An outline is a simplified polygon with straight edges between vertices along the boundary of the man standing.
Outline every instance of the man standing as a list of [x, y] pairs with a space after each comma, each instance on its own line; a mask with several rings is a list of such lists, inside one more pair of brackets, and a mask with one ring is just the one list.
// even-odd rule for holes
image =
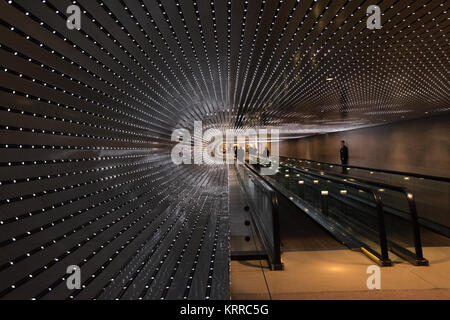
[[348, 173], [348, 170], [346, 166], [348, 165], [349, 153], [348, 148], [346, 145], [344, 140], [342, 140], [341, 143], [340, 155], [342, 166], [342, 173], [344, 174]]

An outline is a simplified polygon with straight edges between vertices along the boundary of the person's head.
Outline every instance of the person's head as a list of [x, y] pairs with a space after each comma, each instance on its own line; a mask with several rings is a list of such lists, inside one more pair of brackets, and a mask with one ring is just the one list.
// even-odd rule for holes
[[344, 147], [345, 145], [345, 140], [342, 140], [341, 142], [341, 146]]

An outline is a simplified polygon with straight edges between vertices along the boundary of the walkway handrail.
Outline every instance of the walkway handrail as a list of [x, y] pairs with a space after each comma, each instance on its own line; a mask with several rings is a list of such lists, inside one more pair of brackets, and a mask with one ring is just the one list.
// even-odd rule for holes
[[316, 163], [327, 165], [331, 165], [333, 166], [357, 169], [369, 171], [386, 173], [390, 174], [406, 176], [425, 179], [446, 182], [450, 183], [450, 178], [434, 176], [408, 172], [397, 171], [385, 169], [381, 169], [364, 167], [351, 165], [345, 165], [327, 162], [298, 158], [280, 156], [280, 158], [287, 159], [292, 159], [311, 162]]
[[[411, 257], [409, 251], [405, 251], [404, 249], [394, 244], [397, 250], [393, 249], [396, 253], [409, 260], [413, 263], [417, 265], [428, 265], [429, 263], [423, 256], [422, 243], [421, 241], [420, 230], [416, 206], [414, 193], [405, 187], [392, 185], [380, 182], [357, 178], [358, 177], [351, 177], [351, 179], [354, 179], [368, 185], [376, 186], [377, 187], [391, 190], [396, 191], [403, 194], [406, 198], [410, 212], [414, 236], [414, 242], [416, 257]], [[348, 179], [349, 177], [338, 173], [334, 173], [333, 175], [344, 179]], [[288, 165], [286, 166], [290, 168], [295, 170], [302, 171], [299, 169]], [[312, 169], [310, 170], [319, 171], [316, 169]], [[311, 171], [306, 171], [309, 173]]]
[[[377, 210], [378, 226], [378, 231], [380, 244], [381, 256], [377, 257], [380, 261], [382, 265], [391, 265], [391, 262], [389, 258], [387, 236], [385, 223], [384, 219], [383, 204], [382, 199], [378, 191], [371, 187], [360, 183], [351, 182], [336, 178], [326, 175], [321, 175], [304, 171], [300, 169], [295, 169], [305, 174], [322, 179], [324, 179], [345, 185], [365, 191], [371, 194], [375, 202]], [[363, 248], [370, 252], [370, 255], [374, 253], [372, 249], [368, 247]], [[269, 183], [271, 185], [272, 189], [277, 190], [277, 189]], [[258, 172], [257, 175], [264, 179]], [[255, 171], [253, 168], [252, 170], [254, 173]]]

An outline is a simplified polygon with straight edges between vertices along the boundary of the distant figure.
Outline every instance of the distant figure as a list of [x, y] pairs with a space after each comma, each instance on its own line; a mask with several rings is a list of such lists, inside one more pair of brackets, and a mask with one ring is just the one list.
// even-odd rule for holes
[[346, 166], [348, 165], [349, 153], [348, 147], [346, 145], [344, 140], [341, 141], [340, 157], [342, 165], [342, 173], [344, 174], [348, 173], [348, 169]]

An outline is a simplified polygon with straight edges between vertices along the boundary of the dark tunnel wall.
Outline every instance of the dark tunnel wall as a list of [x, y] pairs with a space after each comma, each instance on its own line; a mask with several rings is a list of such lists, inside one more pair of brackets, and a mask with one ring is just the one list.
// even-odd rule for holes
[[[12, 6], [0, 0], [0, 245], [0, 299], [229, 299], [229, 290], [227, 174], [224, 167], [175, 166], [170, 159], [172, 126], [182, 114], [165, 107], [166, 99], [145, 82], [159, 82], [161, 72], [146, 73], [123, 47], [113, 45], [116, 39], [105, 32], [92, 31], [98, 42], [93, 42], [80, 33], [72, 34], [69, 41], [64, 16], [55, 15], [56, 6], [67, 6], [70, 2], [15, 1]], [[73, 264], [81, 268], [81, 289], [69, 290], [67, 286], [67, 268]]]

